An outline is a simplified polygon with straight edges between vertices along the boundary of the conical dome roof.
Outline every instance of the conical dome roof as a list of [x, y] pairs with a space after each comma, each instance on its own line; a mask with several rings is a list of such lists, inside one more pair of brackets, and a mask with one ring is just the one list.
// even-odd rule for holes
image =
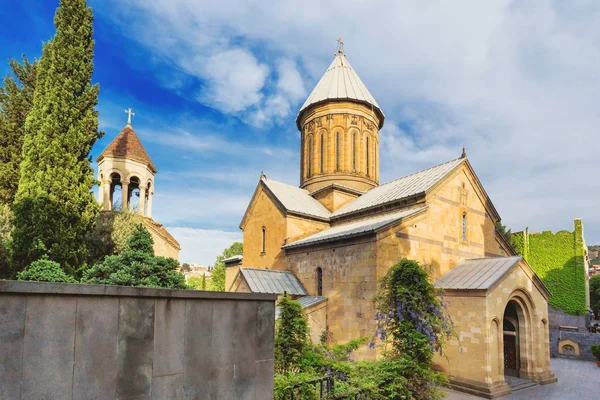
[[322, 102], [334, 100], [354, 100], [368, 105], [377, 110], [380, 115], [380, 127], [383, 126], [384, 115], [376, 101], [354, 70], [347, 59], [345, 54], [340, 50], [335, 56], [333, 61], [315, 87], [301, 108], [296, 121], [299, 129], [300, 129], [299, 123], [302, 113], [311, 106]]
[[98, 162], [106, 157], [115, 158], [128, 159], [139, 162], [148, 166], [153, 173], [157, 173], [157, 170], [132, 127], [128, 124], [103, 151], [97, 159]]

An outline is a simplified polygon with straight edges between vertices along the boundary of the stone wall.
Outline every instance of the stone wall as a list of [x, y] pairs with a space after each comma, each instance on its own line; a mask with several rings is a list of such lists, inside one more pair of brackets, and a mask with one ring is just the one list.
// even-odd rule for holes
[[[553, 307], [549, 305], [548, 309], [550, 329], [550, 353], [552, 357], [589, 360], [592, 361], [596, 360], [591, 351], [591, 344], [600, 344], [600, 333], [591, 333], [587, 332], [585, 317], [573, 315], [561, 312], [557, 310]], [[561, 344], [571, 346], [573, 350], [569, 348], [562, 348]], [[576, 328], [576, 330], [571, 331], [568, 327]]]
[[208, 292], [96, 285], [60, 284], [34, 282], [0, 281], [0, 399], [162, 399], [273, 399], [273, 359], [275, 295]]

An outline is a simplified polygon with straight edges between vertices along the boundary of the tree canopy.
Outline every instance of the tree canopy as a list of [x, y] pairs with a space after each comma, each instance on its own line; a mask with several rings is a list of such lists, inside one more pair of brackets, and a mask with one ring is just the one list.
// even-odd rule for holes
[[12, 206], [20, 177], [20, 166], [22, 158], [22, 148], [24, 139], [26, 135], [25, 124], [26, 118], [32, 108], [36, 79], [37, 62], [31, 63], [24, 54], [22, 64], [13, 59], [9, 62], [12, 73], [6, 76], [3, 81], [3, 86], [0, 86], [0, 205], [7, 204]]
[[20, 178], [14, 204], [13, 263], [19, 270], [45, 255], [57, 262], [72, 276], [85, 261], [85, 235], [90, 230], [99, 211], [99, 207], [91, 191], [95, 182], [89, 154], [93, 144], [103, 135], [98, 130], [98, 114], [95, 109], [98, 99], [99, 86], [90, 84], [93, 71], [93, 15], [85, 0], [61, 0], [54, 19], [56, 33], [53, 39], [44, 45], [42, 56], [37, 66], [37, 77], [32, 108], [26, 119]]
[[106, 256], [103, 261], [84, 271], [81, 283], [88, 283], [151, 287], [161, 288], [186, 289], [185, 277], [177, 271], [178, 263], [176, 259], [155, 256], [152, 237], [142, 224], [139, 224], [130, 236], [126, 246], [120, 254]]
[[223, 253], [216, 258], [211, 275], [209, 289], [213, 291], [225, 291], [225, 282], [226, 270], [225, 263], [222, 261], [230, 257], [243, 254], [243, 242], [234, 242], [231, 246], [224, 250]]

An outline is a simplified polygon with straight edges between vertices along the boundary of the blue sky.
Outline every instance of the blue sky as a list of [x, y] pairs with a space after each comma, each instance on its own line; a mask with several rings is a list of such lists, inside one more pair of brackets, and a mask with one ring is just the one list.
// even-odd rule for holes
[[[241, 238], [238, 225], [263, 169], [270, 178], [298, 185], [299, 135], [294, 122], [295, 114], [333, 58], [339, 35], [344, 38], [348, 58], [387, 116], [381, 135], [381, 182], [458, 157], [464, 144], [471, 162], [504, 220], [514, 231], [529, 227], [532, 231], [572, 229], [574, 217], [583, 217], [588, 245], [600, 242], [600, 179], [598, 175], [600, 66], [600, 2], [572, 1], [567, 8], [557, 1], [347, 1], [305, 1], [89, 0], [94, 11], [96, 48], [94, 82], [100, 83], [99, 109], [101, 129], [107, 133], [93, 149], [94, 159], [126, 124], [125, 108], [134, 108], [133, 126], [158, 169], [153, 217], [166, 226], [182, 244], [181, 261], [208, 264], [230, 243]], [[31, 58], [40, 57], [42, 42], [54, 36], [53, 17], [58, 1], [12, 1], [0, 8], [0, 75], [8, 73], [8, 59], [25, 53]]]

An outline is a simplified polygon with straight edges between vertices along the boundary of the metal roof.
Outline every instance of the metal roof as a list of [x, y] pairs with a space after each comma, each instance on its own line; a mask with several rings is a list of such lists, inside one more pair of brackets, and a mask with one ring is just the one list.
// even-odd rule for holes
[[465, 260], [449, 271], [435, 282], [435, 286], [442, 289], [468, 290], [479, 289], [485, 290], [489, 289], [518, 263], [523, 258], [520, 256], [513, 256], [511, 257], [500, 257], [472, 259]]
[[393, 202], [419, 194], [424, 193], [442, 179], [459, 165], [464, 162], [467, 158], [459, 158], [439, 165], [398, 179], [372, 189], [334, 212], [330, 217], [336, 217]]
[[[327, 100], [345, 99], [354, 100], [366, 103], [377, 108], [383, 117], [383, 113], [376, 101], [354, 70], [348, 61], [345, 54], [338, 52], [330, 65], [313, 90], [299, 111], [299, 116], [305, 109], [314, 104]], [[383, 118], [380, 124], [383, 125]]]
[[285, 292], [291, 295], [299, 295], [303, 296], [307, 294], [301, 284], [292, 272], [288, 271], [282, 271], [241, 267], [240, 272], [246, 281], [252, 292], [257, 293], [283, 294]]
[[415, 208], [381, 216], [339, 225], [322, 231], [292, 243], [283, 246], [284, 249], [288, 249], [338, 240], [345, 238], [363, 235], [373, 233], [389, 225], [425, 210], [427, 206]]
[[[294, 300], [298, 301], [301, 305], [303, 310], [305, 309], [321, 303], [328, 300], [327, 299], [326, 297], [318, 296], [304, 296]], [[275, 315], [275, 319], [278, 319], [280, 314], [280, 308], [276, 307]]]
[[327, 208], [317, 200], [312, 197], [308, 191], [294, 186], [262, 177], [261, 180], [286, 209], [286, 210], [299, 213], [304, 215], [313, 216], [328, 221], [331, 214]]
[[238, 261], [238, 262], [243, 260], [243, 256], [241, 255], [235, 255], [230, 257], [229, 257], [222, 260], [223, 263], [227, 263], [231, 262]]

